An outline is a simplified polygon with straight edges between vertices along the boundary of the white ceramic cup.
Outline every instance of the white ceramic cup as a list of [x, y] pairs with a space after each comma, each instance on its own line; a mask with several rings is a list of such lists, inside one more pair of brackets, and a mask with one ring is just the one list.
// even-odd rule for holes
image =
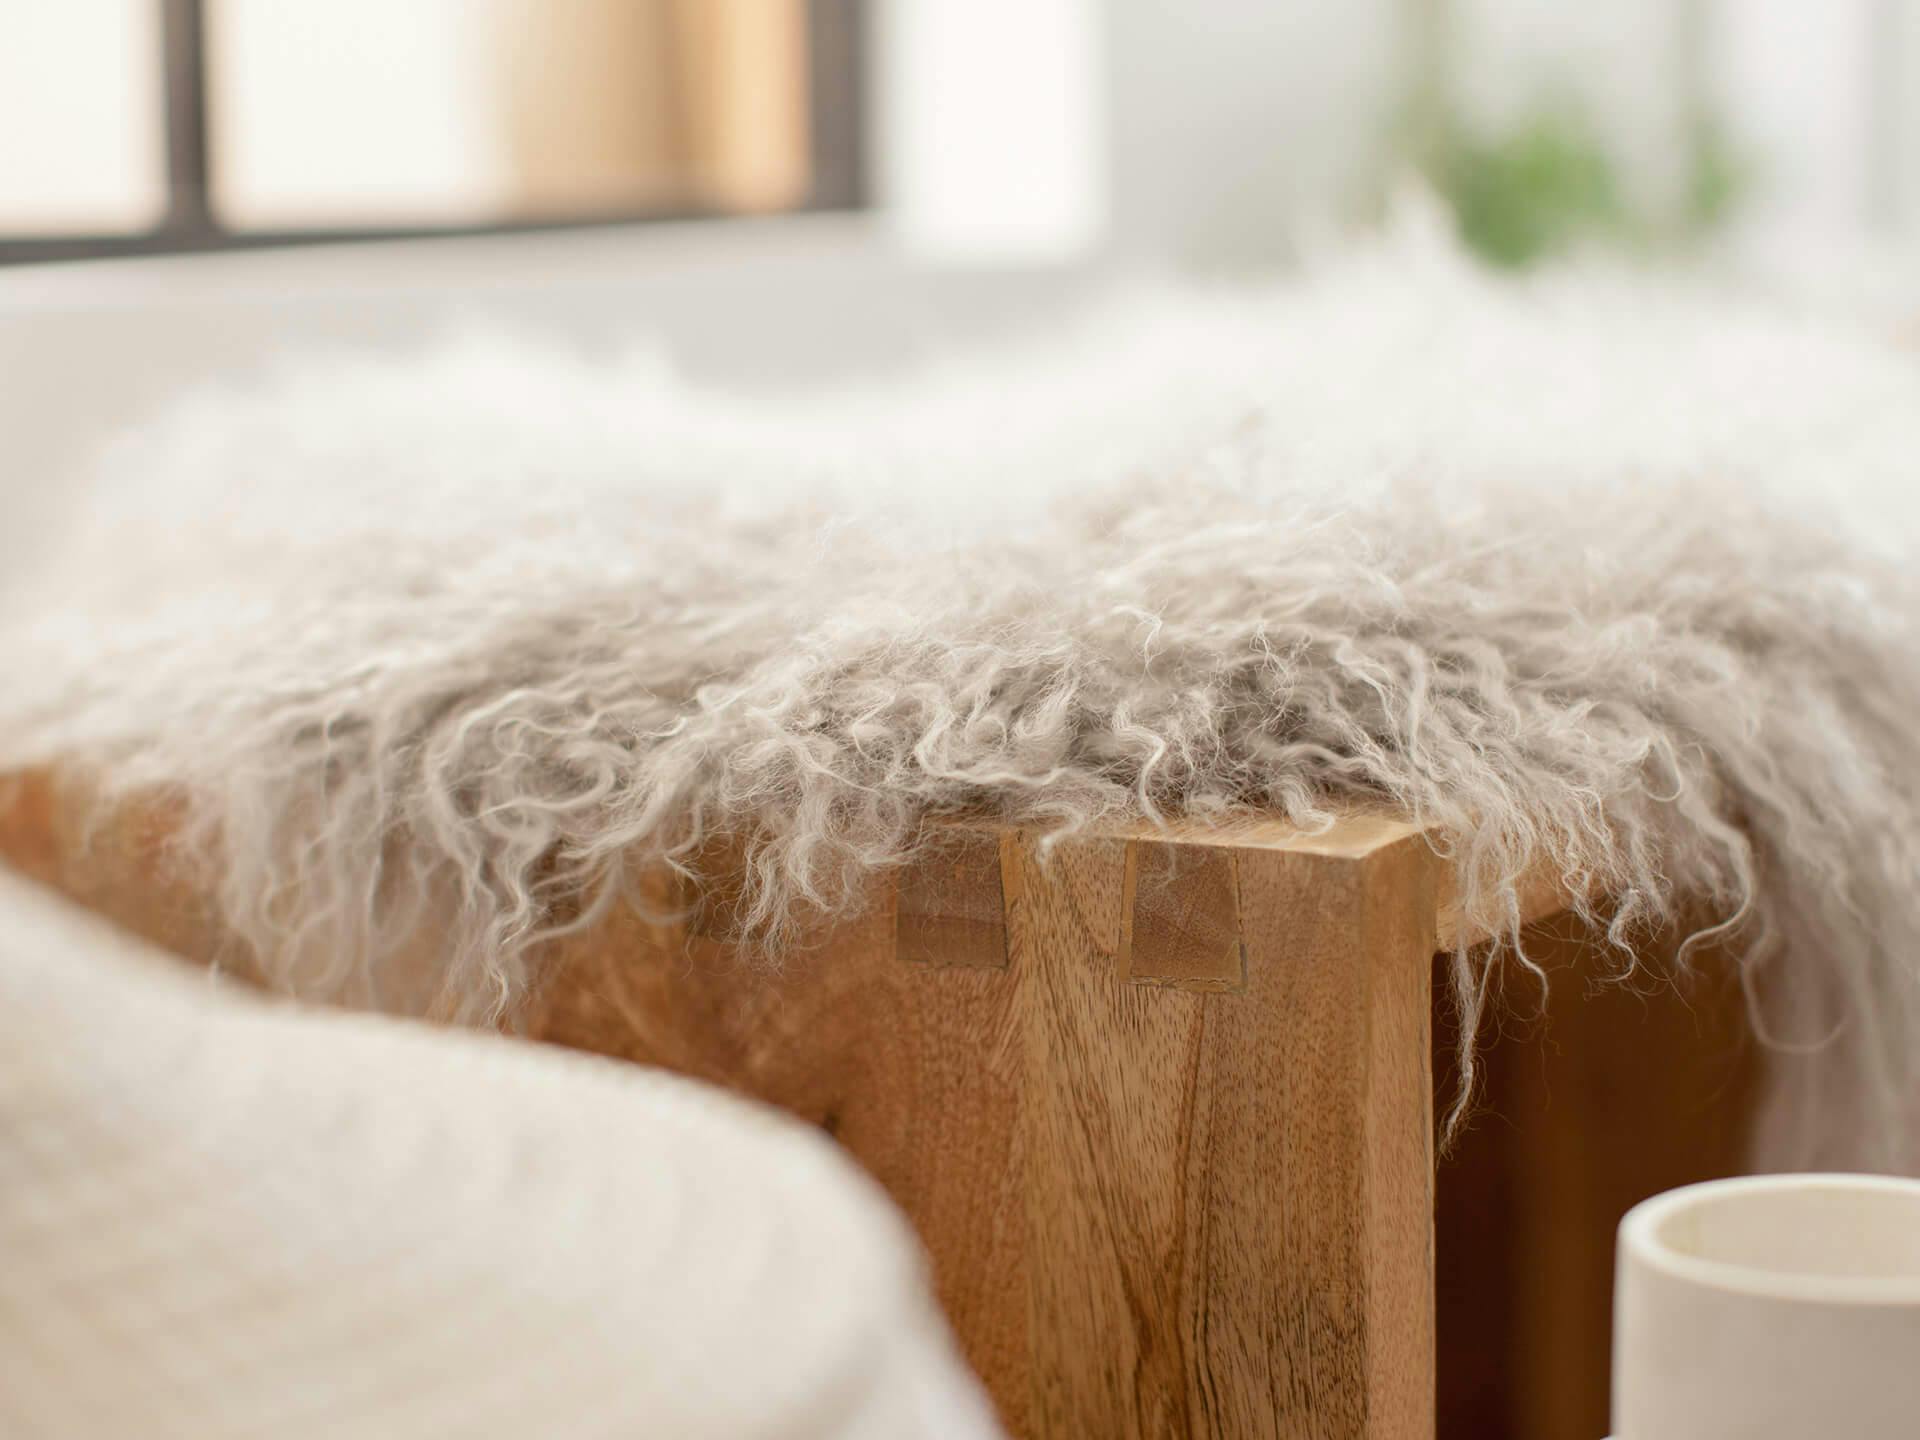
[[1912, 1440], [1920, 1434], [1920, 1181], [1849, 1175], [1781, 1175], [1712, 1182], [1667, 1192], [1636, 1206], [1621, 1222], [1617, 1255], [1612, 1405], [1614, 1440]]

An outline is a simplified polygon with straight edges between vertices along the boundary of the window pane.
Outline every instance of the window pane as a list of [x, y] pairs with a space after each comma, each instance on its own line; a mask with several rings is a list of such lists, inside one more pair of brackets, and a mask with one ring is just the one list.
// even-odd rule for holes
[[777, 207], [803, 199], [806, 186], [805, 14], [803, 0], [407, 0], [208, 0], [209, 114], [214, 213], [237, 228], [476, 223], [507, 219], [572, 217], [719, 204], [741, 208]]
[[140, 231], [158, 224], [165, 212], [165, 152], [159, 0], [0, 0], [0, 234], [92, 234]]

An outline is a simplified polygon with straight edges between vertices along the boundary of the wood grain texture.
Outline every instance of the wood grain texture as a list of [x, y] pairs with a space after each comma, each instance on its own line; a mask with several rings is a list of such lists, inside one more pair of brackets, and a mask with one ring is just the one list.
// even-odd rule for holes
[[[1414, 825], [1374, 814], [1309, 833], [1275, 822], [1125, 828], [1043, 849], [1032, 835], [961, 825], [917, 867], [875, 884], [870, 908], [773, 972], [743, 961], [723, 939], [738, 890], [722, 876], [689, 912], [661, 887], [656, 921], [622, 910], [555, 944], [529, 1026], [536, 1037], [677, 1069], [775, 1103], [836, 1135], [897, 1198], [927, 1242], [939, 1298], [1016, 1436], [1427, 1436], [1433, 1432], [1434, 1356], [1429, 956], [1462, 932], [1447, 873]], [[1537, 1113], [1490, 1121], [1475, 1137], [1510, 1133], [1477, 1181], [1475, 1165], [1454, 1168], [1458, 1193], [1496, 1219], [1450, 1225], [1449, 1273], [1484, 1278], [1476, 1292], [1505, 1306], [1492, 1343], [1449, 1345], [1460, 1374], [1483, 1362], [1512, 1430], [1446, 1427], [1448, 1434], [1570, 1436], [1593, 1424], [1593, 1353], [1604, 1355], [1604, 1249], [1616, 1202], [1645, 1182], [1690, 1178], [1679, 1134], [1647, 1140], [1647, 1081], [1624, 1106], [1618, 1046], [1671, 1057], [1695, 1042], [1665, 1010], [1629, 1034], [1570, 982], [1556, 990], [1557, 1039], [1579, 1034], [1586, 1056]], [[93, 836], [78, 831], [60, 788], [42, 775], [0, 784], [0, 855], [149, 938], [204, 961], [221, 943], [204, 898], [168, 859], [173, 806], [139, 805]], [[1529, 1103], [1496, 1063], [1492, 1104], [1503, 1111]], [[1457, 1335], [1495, 1322], [1452, 1297]], [[1539, 1071], [1541, 1060], [1508, 1045], [1506, 1072]]]
[[945, 831], [933, 849], [899, 875], [896, 888], [895, 944], [899, 958], [909, 963], [979, 966], [1004, 969], [1008, 963], [1008, 942], [1002, 879], [1003, 851], [1010, 838], [990, 831], [954, 830]]
[[[1024, 1436], [1423, 1437], [1432, 1429], [1430, 1098], [1426, 1079], [1427, 991], [1436, 882], [1430, 851], [1406, 839], [1352, 856], [1261, 850], [1154, 856], [1156, 844], [1099, 836], [1041, 850], [1033, 837], [1008, 832], [942, 852], [875, 898], [873, 911], [776, 975], [742, 969], [719, 942], [622, 915], [563, 943], [531, 1026], [541, 1038], [677, 1068], [773, 1102], [832, 1131], [896, 1197], [927, 1242], [940, 1299], [1013, 1434]], [[1235, 988], [1135, 979], [1128, 929], [1179, 956], [1245, 955]], [[1136, 925], [1129, 881], [1145, 864], [1170, 890], [1149, 926]], [[1220, 900], [1222, 885], [1234, 886], [1231, 935], [1215, 913], [1181, 926]], [[989, 897], [1004, 920], [1003, 963], [986, 942]], [[935, 933], [955, 945], [945, 964], [924, 953]]]
[[1238, 868], [1234, 851], [1226, 847], [1136, 840], [1127, 843], [1122, 895], [1121, 973], [1133, 983], [1166, 984], [1201, 990], [1244, 990], [1246, 982], [1246, 954], [1241, 932]]

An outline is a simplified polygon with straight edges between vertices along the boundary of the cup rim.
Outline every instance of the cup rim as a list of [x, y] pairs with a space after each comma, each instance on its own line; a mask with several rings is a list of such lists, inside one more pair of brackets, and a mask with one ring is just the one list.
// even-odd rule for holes
[[1835, 1173], [1804, 1173], [1740, 1177], [1700, 1183], [1661, 1193], [1631, 1208], [1620, 1224], [1620, 1254], [1651, 1269], [1708, 1289], [1774, 1299], [1843, 1305], [1920, 1306], [1920, 1272], [1892, 1276], [1832, 1275], [1775, 1270], [1683, 1254], [1659, 1238], [1661, 1227], [1671, 1216], [1702, 1202], [1731, 1195], [1791, 1190], [1897, 1194], [1920, 1200], [1920, 1180], [1878, 1175]]

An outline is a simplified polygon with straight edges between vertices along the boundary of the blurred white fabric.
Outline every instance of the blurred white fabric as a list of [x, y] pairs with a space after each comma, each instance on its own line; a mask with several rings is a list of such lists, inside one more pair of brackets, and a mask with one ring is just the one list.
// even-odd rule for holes
[[824, 1136], [678, 1077], [500, 1038], [269, 1002], [163, 959], [18, 881], [0, 875], [0, 1433], [8, 1437], [631, 1437], [886, 1440], [997, 1435], [984, 1394], [956, 1355], [904, 1221]]

